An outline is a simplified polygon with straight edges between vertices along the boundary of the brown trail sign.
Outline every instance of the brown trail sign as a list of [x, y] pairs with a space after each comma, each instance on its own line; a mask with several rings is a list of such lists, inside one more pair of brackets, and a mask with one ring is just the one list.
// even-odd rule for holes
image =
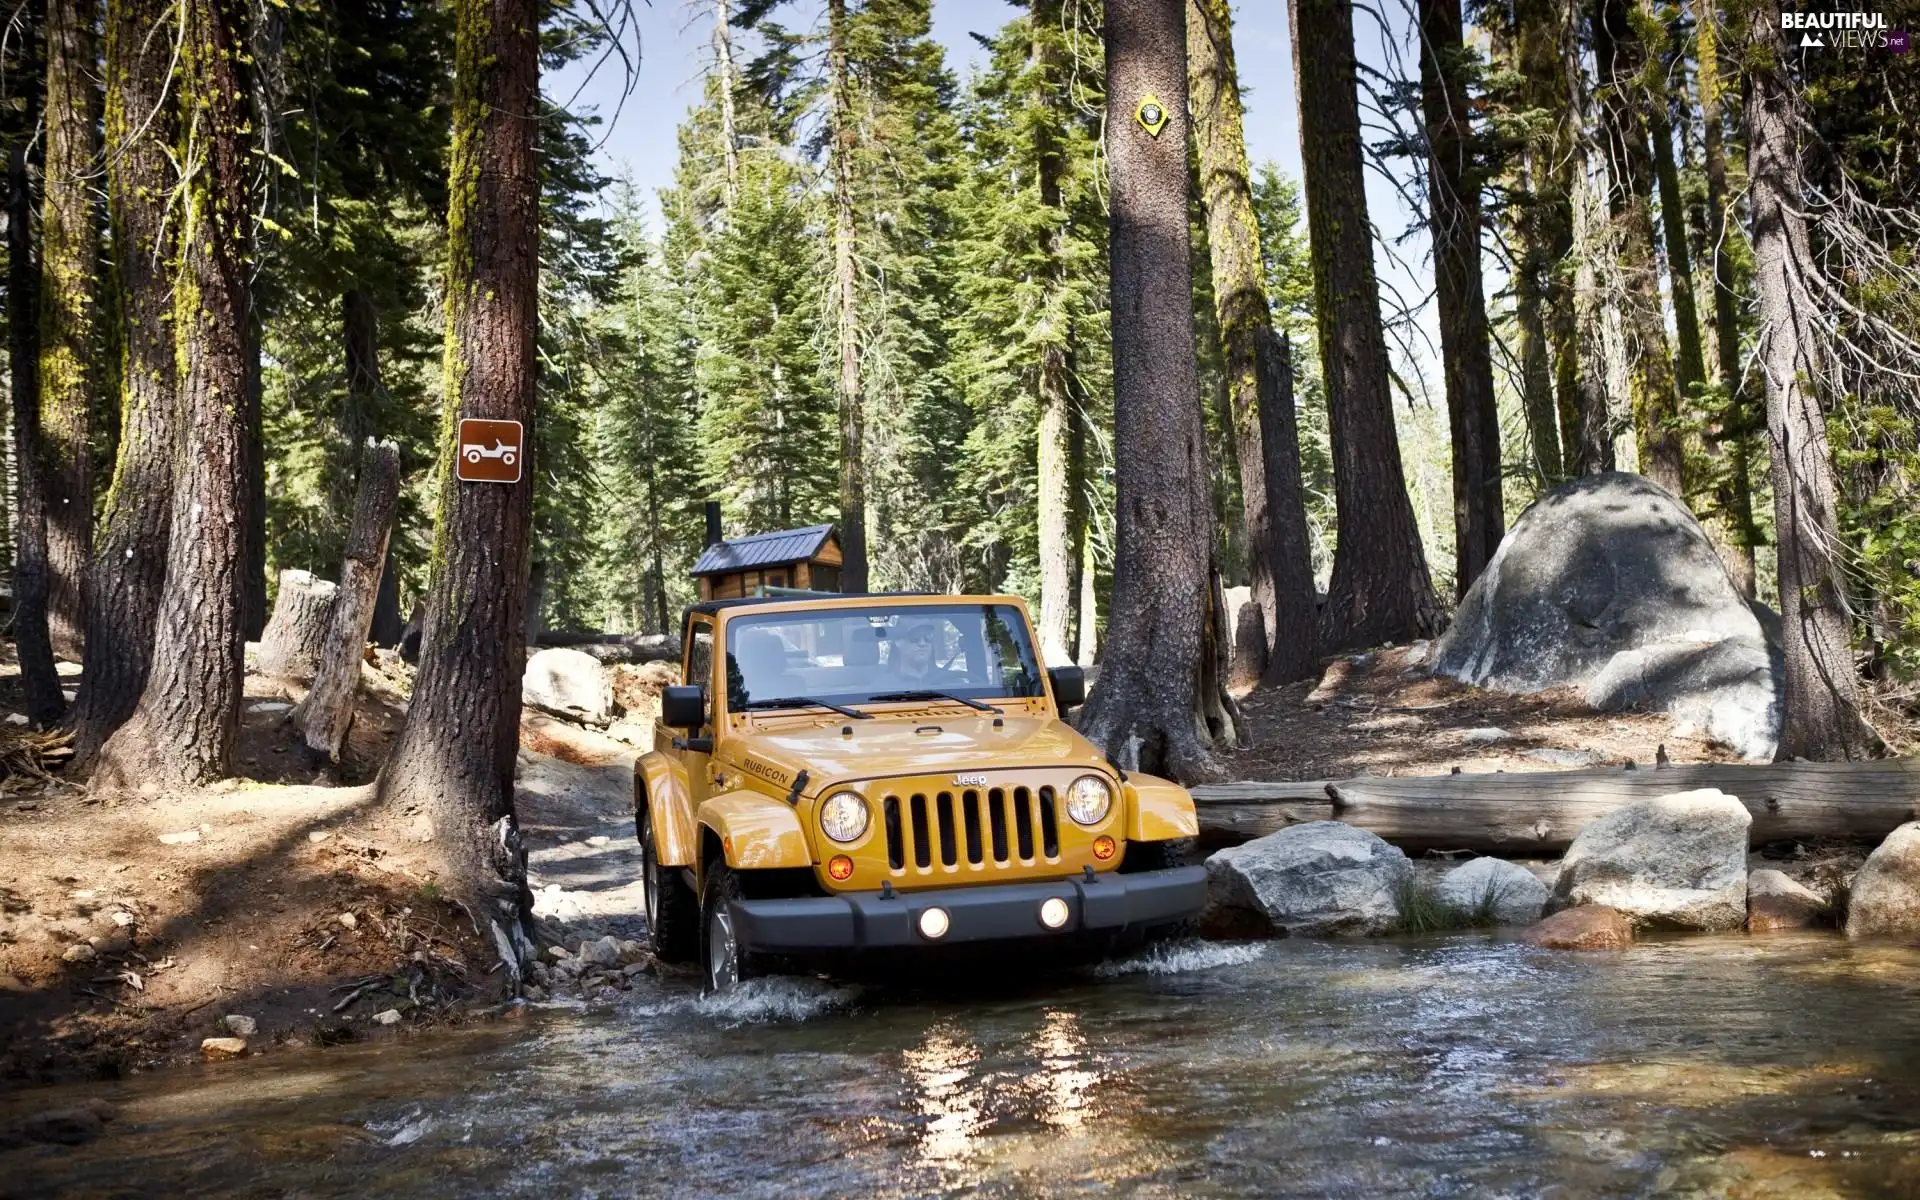
[[462, 418], [460, 422], [456, 451], [456, 476], [461, 481], [473, 482], [516, 483], [521, 480], [524, 455], [524, 430], [520, 421]]

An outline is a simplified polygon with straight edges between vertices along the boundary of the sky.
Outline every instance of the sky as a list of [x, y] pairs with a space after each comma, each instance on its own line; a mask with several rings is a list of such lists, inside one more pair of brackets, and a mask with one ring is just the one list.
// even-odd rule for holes
[[[622, 97], [629, 76], [618, 61], [573, 64], [545, 80], [548, 96], [575, 109], [591, 107], [602, 117], [600, 166], [611, 178], [630, 178], [647, 203], [649, 219], [658, 233], [656, 190], [670, 186], [677, 155], [676, 128], [700, 95], [701, 79], [710, 62], [711, 3], [683, 0], [641, 0], [633, 6], [639, 25], [627, 42], [638, 46], [639, 64], [630, 95]], [[1246, 109], [1245, 133], [1250, 162], [1275, 161], [1286, 175], [1299, 179], [1300, 152], [1285, 4], [1272, 0], [1245, 4], [1234, 2], [1234, 44]], [[933, 35], [946, 48], [948, 65], [963, 84], [971, 67], [984, 67], [986, 54], [968, 34], [991, 34], [1026, 7], [1001, 0], [932, 0]], [[1383, 287], [1415, 300], [1429, 287], [1430, 269], [1419, 261], [1425, 253], [1424, 238], [1394, 250], [1376, 240], [1376, 262]], [[1397, 238], [1408, 226], [1410, 211], [1392, 185], [1370, 172], [1367, 189], [1371, 219], [1387, 240]], [[1416, 60], [1393, 62], [1378, 20], [1356, 5], [1356, 46], [1361, 61], [1392, 73], [1415, 69]], [[816, 0], [798, 0], [783, 7], [782, 20], [797, 29], [825, 7]], [[1376, 9], [1394, 23], [1394, 38], [1406, 39], [1410, 20], [1406, 5], [1385, 4]], [[1422, 324], [1433, 337], [1431, 311]]]

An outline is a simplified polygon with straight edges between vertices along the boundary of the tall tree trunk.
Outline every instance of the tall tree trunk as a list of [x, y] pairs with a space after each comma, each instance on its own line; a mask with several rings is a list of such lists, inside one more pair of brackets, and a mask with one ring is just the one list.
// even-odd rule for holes
[[725, 176], [723, 198], [725, 209], [730, 213], [737, 203], [739, 182], [739, 159], [734, 92], [736, 74], [732, 51], [731, 26], [731, 0], [715, 0], [713, 40], [719, 81], [718, 89], [722, 122], [722, 144]]
[[1581, 475], [1614, 470], [1616, 465], [1615, 432], [1605, 371], [1602, 300], [1597, 291], [1597, 259], [1601, 253], [1612, 254], [1610, 239], [1600, 236], [1606, 225], [1599, 215], [1600, 199], [1589, 173], [1589, 145], [1599, 124], [1593, 113], [1593, 98], [1581, 58], [1582, 0], [1553, 0], [1554, 58], [1561, 101], [1567, 114], [1564, 153], [1556, 154], [1555, 195], [1564, 198], [1564, 206], [1554, 208], [1547, 235], [1558, 299], [1549, 333], [1555, 340], [1556, 385], [1562, 417], [1564, 456], [1570, 474]]
[[1312, 567], [1312, 547], [1305, 505], [1290, 341], [1268, 325], [1259, 330], [1258, 366], [1261, 376], [1260, 428], [1269, 516], [1276, 563], [1294, 565], [1275, 574], [1278, 618], [1298, 626], [1292, 632], [1275, 631], [1263, 682], [1275, 686], [1307, 677], [1319, 669], [1318, 599]]
[[1551, 486], [1565, 476], [1552, 354], [1555, 350], [1548, 338], [1548, 276], [1552, 269], [1542, 235], [1545, 199], [1534, 183], [1535, 173], [1525, 154], [1516, 179], [1518, 198], [1507, 214], [1514, 243], [1513, 280], [1521, 395], [1527, 422], [1533, 470], [1541, 486]]
[[243, 0], [181, 0], [178, 90], [182, 105], [177, 158], [185, 170], [173, 318], [184, 432], [178, 446], [166, 573], [148, 682], [131, 717], [102, 746], [96, 778], [112, 786], [152, 780], [165, 786], [203, 783], [231, 773], [242, 695], [241, 574], [245, 568], [243, 536], [247, 428], [243, 402], [246, 366], [248, 199], [244, 137], [248, 116], [244, 77]]
[[339, 436], [348, 448], [363, 448], [368, 437], [376, 435], [376, 412], [383, 386], [379, 355], [379, 312], [371, 294], [363, 288], [350, 288], [342, 294], [342, 328], [347, 390], [337, 429]]
[[[1081, 731], [1122, 765], [1189, 782], [1219, 773], [1203, 722], [1202, 683], [1213, 541], [1206, 446], [1194, 343], [1191, 252], [1187, 200], [1187, 81], [1183, 5], [1155, 0], [1109, 0], [1105, 10], [1106, 145], [1111, 181], [1109, 220], [1118, 528], [1113, 598], [1100, 677], [1082, 717]], [[1159, 123], [1139, 116], [1149, 103], [1158, 109]]]
[[171, 104], [165, 98], [172, 39], [149, 35], [166, 22], [170, 0], [109, 0], [106, 31], [106, 168], [113, 262], [118, 272], [121, 303], [120, 433], [113, 475], [86, 584], [85, 666], [73, 716], [76, 761], [85, 766], [112, 732], [131, 715], [147, 682], [168, 557], [176, 440], [183, 434], [180, 426], [165, 239], [165, 203], [172, 184], [168, 147], [175, 135]]
[[[337, 428], [344, 445], [351, 447], [364, 445], [367, 439], [383, 433], [376, 418], [384, 387], [379, 357], [379, 310], [371, 293], [363, 288], [350, 288], [342, 295], [342, 327], [348, 395]], [[397, 566], [390, 550], [384, 554], [368, 636], [377, 645], [390, 646], [398, 643], [404, 629], [399, 607]]]
[[1646, 66], [1645, 48], [1629, 17], [1629, 0], [1596, 0], [1592, 34], [1601, 87], [1601, 128], [1608, 148], [1609, 206], [1618, 229], [1621, 315], [1629, 341], [1632, 399], [1640, 472], [1683, 500], [1686, 494], [1685, 464], [1677, 391], [1661, 302], [1652, 215], [1653, 167], [1643, 110], [1650, 98], [1642, 76]]
[[[475, 885], [524, 895], [524, 860], [514, 816], [513, 779], [525, 653], [523, 617], [529, 571], [533, 473], [513, 485], [459, 482], [443, 468], [418, 675], [408, 716], [380, 782], [384, 803], [425, 819], [451, 868]], [[538, 253], [538, 176], [534, 145], [538, 99], [540, 5], [534, 0], [456, 0], [455, 80], [447, 274], [446, 395], [440, 440], [443, 464], [452, 464], [461, 417], [518, 420], [534, 445]]]
[[1740, 363], [1740, 331], [1733, 251], [1729, 238], [1728, 209], [1731, 203], [1726, 176], [1722, 104], [1723, 87], [1718, 56], [1718, 11], [1710, 8], [1697, 14], [1697, 57], [1703, 133], [1703, 157], [1707, 188], [1707, 240], [1712, 249], [1716, 367], [1724, 397], [1716, 434], [1727, 457], [1725, 480], [1717, 501], [1733, 526], [1735, 557], [1731, 567], [1736, 583], [1750, 600], [1756, 592], [1755, 549], [1761, 539], [1753, 514], [1750, 454], [1755, 423], [1744, 393]]
[[840, 532], [844, 562], [841, 571], [842, 591], [862, 593], [868, 589], [868, 555], [866, 534], [864, 401], [859, 342], [859, 295], [853, 183], [857, 134], [847, 46], [849, 21], [846, 0], [828, 0], [831, 119], [830, 170], [834, 192], [834, 253], [836, 329], [839, 360], [838, 397], [840, 432]]
[[1759, 358], [1764, 371], [1772, 469], [1785, 671], [1785, 695], [1779, 758], [1852, 759], [1868, 756], [1877, 740], [1861, 717], [1841, 565], [1835, 489], [1825, 422], [1816, 388], [1833, 374], [1826, 329], [1809, 288], [1807, 273], [1815, 269], [1804, 209], [1806, 195], [1801, 132], [1805, 127], [1792, 83], [1784, 77], [1779, 0], [1757, 0], [1751, 5], [1746, 83], [1749, 195], [1761, 332]]
[[[1310, 553], [1304, 537], [1294, 537], [1293, 522], [1305, 523], [1296, 433], [1287, 445], [1267, 449], [1263, 436], [1271, 407], [1292, 434], [1294, 419], [1290, 394], [1278, 390], [1284, 374], [1274, 357], [1279, 346], [1265, 292], [1259, 230], [1252, 199], [1230, 13], [1226, 0], [1187, 0], [1187, 38], [1190, 97], [1198, 155], [1201, 198], [1205, 208], [1215, 311], [1223, 352], [1231, 420], [1239, 471], [1252, 591], [1268, 631], [1266, 671], [1275, 682], [1300, 676], [1317, 658], [1315, 601]], [[1269, 479], [1270, 462], [1279, 477]]]
[[[1582, 437], [1585, 405], [1596, 402], [1602, 409], [1598, 426], [1604, 427], [1604, 391], [1582, 387], [1574, 282], [1574, 193], [1586, 167], [1583, 128], [1586, 100], [1584, 73], [1580, 70], [1575, 0], [1514, 0], [1513, 55], [1519, 70], [1521, 102], [1534, 111], [1550, 115], [1550, 125], [1530, 138], [1520, 157], [1526, 176], [1525, 205], [1516, 219], [1522, 253], [1515, 283], [1522, 324], [1522, 357], [1526, 374], [1535, 462], [1546, 483], [1584, 472], [1587, 456]], [[1557, 444], [1547, 446], [1547, 431], [1557, 425]], [[1537, 305], [1537, 318], [1526, 315], [1530, 301]], [[1536, 376], [1544, 370], [1548, 377], [1544, 388]]]
[[1434, 242], [1435, 280], [1453, 452], [1452, 471], [1456, 557], [1456, 596], [1463, 596], [1491, 559], [1504, 535], [1499, 429], [1480, 256], [1481, 172], [1477, 166], [1463, 73], [1467, 65], [1460, 0], [1420, 0], [1422, 100], [1429, 145], [1429, 219]]
[[[241, 623], [247, 639], [259, 638], [267, 621], [267, 522], [263, 411], [263, 354], [266, 290], [270, 284], [265, 251], [258, 239], [259, 224], [249, 221], [247, 253], [253, 264], [249, 280], [245, 359], [243, 470], [241, 606]], [[283, 91], [285, 14], [284, 0], [248, 0], [246, 7], [253, 129], [260, 161], [271, 162], [282, 153], [278, 136]], [[278, 172], [257, 169], [255, 199], [259, 211], [268, 211]]]
[[1675, 318], [1675, 379], [1682, 402], [1698, 395], [1698, 389], [1705, 381], [1704, 355], [1687, 233], [1685, 203], [1681, 192], [1673, 138], [1672, 119], [1665, 106], [1668, 96], [1656, 91], [1649, 109], [1669, 287]]
[[60, 719], [65, 706], [51, 641], [48, 620], [47, 505], [40, 451], [40, 422], [38, 397], [39, 319], [35, 297], [39, 280], [32, 234], [33, 197], [28, 151], [37, 105], [30, 98], [22, 135], [10, 149], [8, 233], [9, 265], [7, 299], [16, 481], [16, 534], [13, 587], [13, 624], [28, 714], [37, 726], [49, 727]]
[[1030, 334], [1040, 342], [1037, 386], [1040, 414], [1037, 435], [1037, 545], [1041, 579], [1039, 630], [1042, 656], [1049, 666], [1073, 662], [1068, 642], [1076, 566], [1072, 532], [1075, 479], [1073, 453], [1075, 422], [1072, 370], [1071, 323], [1062, 294], [1069, 281], [1063, 246], [1069, 219], [1062, 202], [1061, 181], [1066, 168], [1056, 140], [1054, 106], [1058, 103], [1059, 69], [1047, 33], [1060, 17], [1058, 0], [1034, 0], [1029, 9], [1031, 91], [1027, 100], [1032, 131], [1035, 178], [1041, 205], [1049, 223], [1039, 234], [1045, 295], [1039, 303], [1045, 327]]
[[1329, 651], [1409, 639], [1438, 632], [1443, 620], [1406, 488], [1388, 388], [1388, 365], [1372, 256], [1372, 232], [1365, 199], [1350, 0], [1290, 0], [1310, 243], [1334, 465], [1338, 540], [1328, 597], [1320, 616], [1321, 645]]
[[40, 436], [46, 504], [49, 630], [56, 656], [78, 662], [84, 630], [82, 584], [91, 551], [92, 499], [92, 415], [96, 406], [100, 248], [91, 180], [100, 163], [94, 32], [99, 13], [95, 0], [50, 0], [47, 9], [47, 90], [42, 209], [39, 364]]

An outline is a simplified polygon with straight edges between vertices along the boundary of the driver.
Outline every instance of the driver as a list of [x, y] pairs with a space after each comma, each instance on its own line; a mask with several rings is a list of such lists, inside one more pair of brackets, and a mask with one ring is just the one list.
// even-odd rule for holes
[[909, 627], [894, 641], [888, 665], [891, 672], [897, 679], [918, 689], [935, 687], [944, 675], [934, 665], [935, 626], [927, 622], [920, 622]]

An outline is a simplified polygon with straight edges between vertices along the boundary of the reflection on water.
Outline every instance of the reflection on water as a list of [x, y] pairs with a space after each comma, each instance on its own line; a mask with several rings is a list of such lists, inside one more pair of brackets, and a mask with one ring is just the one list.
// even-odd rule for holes
[[975, 1135], [984, 1124], [985, 1087], [973, 1076], [980, 1057], [976, 1048], [950, 1028], [938, 1027], [929, 1030], [921, 1044], [903, 1053], [903, 1069], [914, 1098], [913, 1108], [928, 1121], [919, 1140], [918, 1153], [922, 1161], [934, 1164], [954, 1163], [967, 1158]]
[[106, 1136], [85, 1147], [24, 1146], [0, 1152], [0, 1194], [417, 1195], [1196, 1195], [1910, 1195], [1920, 1192], [1920, 951], [1811, 936], [1672, 939], [1596, 956], [1552, 954], [1475, 934], [1418, 940], [1177, 947], [1085, 974], [982, 994], [839, 987], [812, 980], [765, 980], [724, 1001], [701, 1001], [689, 986], [657, 985], [612, 1012], [548, 1011], [525, 1022], [326, 1053], [284, 1052], [253, 1061], [0, 1099], [0, 1128], [28, 1112], [104, 1098], [119, 1111]]

